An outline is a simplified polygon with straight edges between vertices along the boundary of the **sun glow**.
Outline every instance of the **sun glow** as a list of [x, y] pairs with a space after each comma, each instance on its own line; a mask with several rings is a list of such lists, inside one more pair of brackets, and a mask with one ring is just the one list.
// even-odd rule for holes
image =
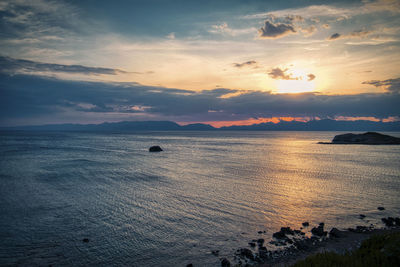
[[293, 93], [310, 92], [315, 91], [315, 84], [314, 80], [315, 76], [313, 77], [309, 77], [307, 72], [306, 72], [302, 70], [295, 69], [290, 71], [291, 75], [291, 79], [287, 80], [286, 79], [278, 80], [277, 83], [277, 89], [278, 93]]

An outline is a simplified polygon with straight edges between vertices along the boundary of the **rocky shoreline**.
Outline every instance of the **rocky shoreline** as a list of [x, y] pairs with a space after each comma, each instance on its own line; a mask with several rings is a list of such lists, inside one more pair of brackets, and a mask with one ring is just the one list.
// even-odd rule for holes
[[[335, 252], [341, 254], [356, 249], [360, 246], [361, 242], [375, 234], [382, 234], [388, 232], [400, 232], [400, 217], [385, 217], [380, 219], [386, 227], [378, 227], [372, 224], [369, 226], [357, 226], [343, 230], [340, 230], [335, 227], [327, 231], [323, 222], [322, 222], [312, 228], [308, 222], [303, 222], [301, 229], [292, 229], [289, 227], [281, 227], [280, 231], [273, 233], [273, 238], [267, 241], [262, 238], [253, 239], [248, 241], [248, 247], [244, 247], [237, 249], [231, 262], [226, 258], [220, 258], [221, 266], [225, 267], [230, 266], [289, 266], [300, 260], [304, 259], [308, 256], [321, 252]], [[275, 247], [277, 249], [267, 249], [266, 242]], [[363, 220], [366, 216], [360, 213], [359, 218]], [[384, 209], [383, 207], [378, 207], [378, 211]]]

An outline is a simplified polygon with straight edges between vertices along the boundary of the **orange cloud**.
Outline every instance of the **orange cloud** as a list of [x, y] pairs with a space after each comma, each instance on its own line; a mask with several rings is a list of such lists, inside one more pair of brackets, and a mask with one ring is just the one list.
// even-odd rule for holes
[[400, 121], [400, 117], [396, 116], [392, 116], [385, 118], [382, 119], [370, 116], [368, 117], [352, 117], [342, 116], [339, 116], [335, 117], [335, 120], [346, 121], [353, 121], [362, 120], [380, 122], [380, 121], [385, 122], [393, 122]]
[[377, 122], [381, 121], [381, 120], [375, 117], [352, 117], [342, 116], [338, 116], [334, 118], [336, 119], [334, 120], [345, 121], [355, 121], [362, 120], [373, 121]]
[[400, 117], [398, 116], [391, 116], [389, 117], [388, 117], [384, 119], [382, 119], [382, 122], [393, 122], [400, 121]]

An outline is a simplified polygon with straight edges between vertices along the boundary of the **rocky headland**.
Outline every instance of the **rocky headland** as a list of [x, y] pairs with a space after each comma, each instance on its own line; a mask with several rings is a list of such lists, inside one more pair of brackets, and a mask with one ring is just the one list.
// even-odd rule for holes
[[357, 144], [380, 145], [396, 145], [400, 144], [400, 138], [395, 137], [374, 132], [368, 132], [361, 134], [357, 134], [349, 133], [345, 134], [337, 135], [333, 138], [332, 142], [319, 142], [319, 144]]

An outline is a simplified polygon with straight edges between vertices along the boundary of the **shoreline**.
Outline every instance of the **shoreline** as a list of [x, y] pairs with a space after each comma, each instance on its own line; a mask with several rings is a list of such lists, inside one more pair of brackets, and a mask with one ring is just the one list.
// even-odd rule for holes
[[[329, 232], [324, 230], [324, 223], [321, 223], [317, 226], [312, 228], [307, 222], [303, 223], [303, 227], [299, 230], [288, 227], [282, 227], [280, 231], [273, 234], [272, 240], [265, 240], [262, 238], [250, 240], [248, 247], [243, 247], [236, 250], [233, 258], [233, 262], [229, 262], [226, 258], [220, 258], [221, 266], [225, 267], [230, 266], [257, 266], [261, 267], [274, 266], [292, 266], [297, 262], [305, 259], [309, 256], [324, 252], [332, 252], [341, 254], [358, 249], [363, 241], [375, 235], [386, 234], [400, 232], [400, 217], [385, 217], [380, 219], [385, 226], [381, 227], [372, 224], [369, 226], [358, 226], [344, 230], [339, 230], [334, 227]], [[277, 249], [269, 250], [263, 245], [267, 242], [274, 245]]]
[[277, 266], [281, 267], [286, 266], [291, 266], [298, 262], [298, 261], [303, 260], [310, 256], [314, 255], [318, 253], [329, 252], [333, 252], [339, 254], [345, 254], [346, 252], [353, 251], [359, 248], [362, 242], [375, 235], [379, 235], [391, 233], [400, 232], [400, 226], [395, 226], [390, 228], [376, 229], [372, 229], [365, 232], [356, 232], [348, 230], [341, 231], [343, 236], [334, 238], [330, 237], [323, 240], [306, 250], [299, 250], [293, 253], [276, 259], [269, 262], [260, 263], [255, 265], [261, 267]]

